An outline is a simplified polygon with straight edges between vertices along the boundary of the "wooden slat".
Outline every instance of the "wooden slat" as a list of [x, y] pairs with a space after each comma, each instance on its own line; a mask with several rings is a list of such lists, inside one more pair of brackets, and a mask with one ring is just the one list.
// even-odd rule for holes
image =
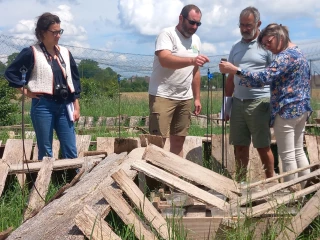
[[[234, 146], [229, 144], [229, 135], [228, 133], [225, 137], [225, 141], [224, 146], [225, 146], [224, 159], [224, 167], [223, 171], [227, 171], [230, 176], [234, 179], [235, 179], [236, 173], [236, 166], [234, 152]], [[211, 153], [212, 157], [216, 160], [215, 163], [217, 166], [215, 167], [222, 169], [222, 135], [212, 135], [211, 142]]]
[[51, 176], [53, 168], [53, 163], [54, 159], [45, 157], [42, 162], [42, 166], [38, 174], [35, 184], [32, 189], [29, 196], [28, 206], [24, 214], [24, 220], [26, 220], [38, 213], [44, 206], [45, 204], [45, 200], [51, 178]]
[[217, 197], [179, 178], [160, 169], [142, 161], [140, 161], [133, 164], [132, 167], [134, 169], [142, 172], [148, 176], [164, 183], [170, 187], [177, 189], [186, 194], [198, 200], [211, 206], [216, 206], [220, 209], [226, 211], [229, 209], [229, 204]]
[[6, 180], [9, 170], [9, 166], [5, 163], [0, 161], [0, 197], [1, 197], [3, 190], [5, 186]]
[[232, 198], [236, 198], [238, 196], [232, 192], [241, 193], [237, 188], [236, 183], [232, 180], [219, 174], [198, 165], [190, 161], [186, 161], [186, 160], [172, 153], [166, 151], [154, 145], [149, 145], [146, 149], [144, 154], [143, 159], [148, 161], [155, 165], [165, 169], [176, 175], [182, 176], [199, 184], [203, 185], [220, 193], [228, 197]]
[[269, 183], [289, 175], [308, 169], [319, 166], [320, 164], [320, 163], [314, 163], [316, 164], [311, 164], [305, 167], [294, 170], [289, 171], [279, 175], [269, 178], [259, 181], [240, 187], [243, 189], [250, 188], [263, 184]]
[[308, 155], [310, 163], [311, 164], [315, 163], [319, 163], [319, 150], [317, 140], [317, 136], [307, 135], [305, 135], [305, 138]]
[[231, 203], [232, 208], [235, 208], [240, 205], [240, 206], [244, 204], [252, 201], [269, 195], [275, 192], [288, 187], [312, 178], [316, 176], [320, 175], [320, 169], [306, 175], [296, 178], [287, 182], [277, 184], [263, 191], [252, 193], [250, 197], [246, 195], [236, 200], [233, 200]]
[[254, 217], [259, 216], [265, 213], [271, 209], [277, 208], [283, 204], [293, 201], [299, 198], [316, 191], [320, 189], [320, 183], [319, 183], [309, 187], [291, 194], [285, 195], [287, 196], [278, 197], [274, 200], [252, 207], [252, 209], [251, 210], [246, 212], [246, 214], [250, 217]]
[[311, 198], [299, 212], [296, 216], [294, 216], [290, 223], [285, 227], [284, 231], [281, 232], [276, 239], [277, 240], [288, 240], [295, 239], [301, 234], [303, 230], [311, 224], [311, 223], [320, 213], [319, 208], [320, 210], [320, 190], [318, 190], [316, 194]]
[[101, 189], [101, 191], [104, 197], [111, 206], [113, 210], [114, 210], [123, 221], [126, 225], [130, 225], [134, 227], [134, 231], [135, 235], [138, 239], [153, 240], [157, 238], [155, 236], [150, 230], [143, 222], [131, 207], [125, 200], [113, 187], [109, 186], [109, 187]]
[[115, 139], [114, 148], [114, 152], [118, 154], [124, 152], [131, 152], [133, 149], [138, 148], [139, 144], [138, 145], [138, 140], [133, 138], [117, 138]]
[[[24, 142], [20, 139], [8, 139], [4, 150], [3, 156], [2, 158], [5, 163], [10, 164], [17, 164], [21, 163], [21, 165], [26, 156], [26, 160], [30, 160], [32, 149], [33, 144], [33, 140], [31, 139], [25, 139]], [[17, 175], [17, 176], [20, 186], [23, 186], [26, 178], [27, 177], [23, 174], [22, 174]], [[25, 149], [25, 156], [24, 158], [23, 149], [24, 149]], [[24, 148], [23, 147], [23, 143], [24, 144]]]
[[88, 151], [89, 149], [91, 139], [91, 135], [76, 135], [76, 142], [78, 157], [82, 157], [83, 156], [83, 152]]
[[[242, 227], [245, 221], [245, 218], [239, 217], [235, 218], [221, 217], [184, 217], [181, 219], [176, 219], [177, 224], [181, 223], [187, 233], [187, 240], [201, 240], [208, 239], [213, 240], [228, 239], [226, 231], [235, 226], [239, 226]], [[257, 240], [263, 239], [263, 233], [271, 227], [275, 222], [275, 218], [271, 217], [266, 217], [264, 218], [252, 219], [253, 227], [249, 229], [254, 232], [252, 239]], [[234, 239], [237, 239], [236, 235]]]
[[97, 151], [105, 151], [109, 154], [115, 153], [114, 152], [114, 148], [115, 138], [113, 137], [97, 137]]
[[[52, 145], [52, 149], [53, 159], [59, 159], [60, 144], [59, 140], [55, 139], [53, 139]], [[36, 144], [33, 150], [33, 155], [32, 160], [38, 160], [38, 148], [37, 144]]]
[[[184, 158], [198, 164], [199, 165], [203, 166], [203, 156], [202, 141], [202, 137], [192, 136], [186, 136], [185, 141], [183, 145], [183, 158]], [[170, 151], [170, 138], [168, 138], [165, 143], [164, 147], [163, 147], [165, 151]]]
[[90, 206], [86, 205], [83, 209], [75, 218], [75, 223], [88, 239], [97, 240], [109, 239], [112, 240], [121, 240], [121, 238], [113, 232], [111, 228], [104, 220], [101, 215], [95, 212]]
[[264, 166], [263, 166], [258, 152], [256, 148], [255, 149], [251, 143], [249, 150], [249, 161], [247, 169], [247, 182], [253, 182], [265, 179], [265, 175]]
[[[56, 170], [72, 169], [77, 168], [81, 168], [84, 163], [86, 162], [90, 163], [100, 162], [105, 155], [96, 155], [94, 156], [86, 157], [74, 159], [65, 159], [53, 161], [53, 169]], [[42, 161], [39, 162], [29, 163], [28, 162], [28, 167], [25, 163], [23, 167], [22, 164], [13, 164], [9, 166], [9, 174], [23, 173], [32, 172], [36, 172], [40, 170], [42, 166]]]
[[145, 217], [155, 229], [164, 239], [168, 239], [168, 235], [169, 233], [165, 219], [161, 215], [154, 207], [148, 199], [144, 193], [142, 193], [135, 183], [129, 178], [123, 170], [119, 170], [119, 171], [115, 173], [111, 176], [119, 186], [126, 194], [132, 201], [139, 210], [143, 213]]
[[27, 240], [42, 239], [51, 240], [62, 239], [83, 240], [84, 236], [79, 229], [75, 227], [74, 217], [82, 210], [85, 205], [88, 205], [93, 208], [95, 212], [103, 213], [108, 208], [108, 204], [104, 199], [100, 190], [102, 186], [105, 186], [115, 182], [111, 179], [110, 175], [119, 169], [120, 167], [126, 171], [133, 178], [137, 172], [129, 170], [131, 164], [130, 159], [125, 160], [126, 154], [117, 155], [115, 154], [110, 155], [91, 171], [84, 175], [77, 184], [70, 188], [59, 198], [49, 203], [46, 207], [41, 210], [41, 213], [36, 215], [18, 227], [8, 238], [8, 240], [19, 239]]

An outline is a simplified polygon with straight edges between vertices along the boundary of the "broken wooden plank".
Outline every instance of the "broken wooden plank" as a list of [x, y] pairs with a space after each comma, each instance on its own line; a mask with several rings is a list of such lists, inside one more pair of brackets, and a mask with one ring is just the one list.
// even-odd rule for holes
[[263, 164], [262, 163], [258, 152], [256, 148], [253, 147], [253, 144], [250, 144], [249, 151], [249, 160], [247, 168], [247, 182], [253, 182], [265, 179], [266, 177]]
[[250, 217], [254, 217], [259, 216], [265, 213], [271, 209], [277, 208], [283, 204], [293, 201], [313, 192], [314, 192], [320, 189], [320, 183], [319, 183], [309, 187], [293, 193], [291, 193], [281, 197], [277, 197], [276, 199], [253, 207], [248, 212], [247, 210], [246, 215]]
[[76, 135], [76, 144], [78, 157], [83, 157], [83, 152], [88, 151], [89, 149], [91, 139], [91, 135]]
[[314, 177], [320, 175], [320, 169], [306, 175], [296, 178], [287, 182], [277, 184], [263, 191], [253, 193], [250, 195], [246, 195], [238, 199], [234, 200], [233, 199], [230, 203], [232, 208], [235, 208], [242, 205], [257, 199], [260, 198], [264, 197], [282, 189], [289, 187], [301, 182], [305, 181]]
[[65, 191], [65, 193], [59, 198], [53, 201], [40, 211], [37, 215], [25, 222], [14, 231], [8, 238], [8, 240], [18, 239], [18, 238], [26, 240], [43, 239], [49, 240], [62, 239], [74, 239], [72, 240], [84, 239], [82, 232], [75, 226], [74, 217], [82, 210], [85, 205], [89, 205], [95, 212], [104, 213], [109, 206], [103, 197], [100, 188], [114, 183], [111, 174], [119, 170], [120, 168], [124, 170], [129, 177], [134, 178], [137, 172], [130, 169], [131, 164], [137, 159], [141, 159], [144, 149], [134, 149], [128, 156], [124, 153], [118, 155], [113, 153], [103, 160], [90, 172], [83, 176], [77, 184]]
[[[3, 155], [2, 160], [3, 161], [8, 164], [16, 164], [23, 163], [23, 160], [30, 160], [32, 151], [33, 141], [32, 139], [27, 139], [23, 140], [19, 139], [8, 139], [6, 143], [6, 144]], [[23, 174], [18, 174], [17, 176], [20, 186], [23, 186], [26, 178], [27, 177]], [[24, 151], [25, 149], [25, 153], [24, 155]]]
[[[202, 141], [202, 137], [192, 136], [186, 136], [185, 141], [183, 145], [183, 158], [184, 158], [198, 164], [198, 165], [202, 166], [203, 164], [203, 158]], [[164, 146], [163, 149], [167, 151], [170, 151], [170, 139], [169, 137], [166, 141]]]
[[251, 188], [256, 186], [261, 185], [272, 182], [279, 179], [292, 174], [308, 169], [319, 166], [320, 164], [320, 162], [318, 163], [311, 164], [305, 167], [294, 170], [289, 171], [276, 176], [259, 181], [252, 183], [251, 183], [247, 185], [241, 186], [242, 189]]
[[1, 162], [0, 163], [0, 198], [1, 196], [5, 186], [7, 176], [9, 171], [9, 167], [7, 163]]
[[114, 137], [97, 137], [97, 151], [105, 151], [109, 154], [110, 154], [114, 153], [114, 149], [115, 139]]
[[38, 213], [44, 206], [45, 204], [45, 200], [51, 178], [51, 176], [53, 168], [53, 163], [54, 159], [45, 157], [42, 162], [42, 166], [39, 172], [35, 183], [30, 193], [27, 208], [24, 214], [24, 220], [26, 220]]
[[317, 136], [307, 135], [305, 135], [306, 146], [308, 154], [308, 159], [309, 157], [310, 164], [319, 163], [320, 163], [319, 156], [319, 149], [317, 141]]
[[[65, 159], [53, 161], [53, 168], [55, 171], [68, 169], [81, 168], [85, 162], [91, 163], [98, 162], [102, 161], [102, 158], [106, 155], [94, 155], [96, 156], [92, 156], [74, 159]], [[20, 164], [15, 164], [9, 165], [9, 174], [25, 173], [30, 172], [36, 172], [40, 170], [42, 166], [42, 161], [39, 162], [30, 163], [29, 162], [27, 166], [26, 162], [24, 165]]]
[[109, 154], [105, 151], [85, 151], [84, 153], [83, 151], [83, 155], [84, 157], [88, 156], [103, 155], [107, 156]]
[[149, 164], [142, 161], [132, 163], [132, 168], [138, 171], [142, 172], [146, 175], [159, 181], [164, 183], [170, 187], [177, 189], [186, 194], [202, 202], [212, 206], [216, 206], [220, 209], [226, 211], [229, 209], [229, 204], [217, 197], [179, 178], [175, 176]]
[[124, 152], [131, 152], [133, 149], [138, 148], [138, 140], [133, 138], [116, 138], [114, 144], [114, 152], [118, 154]]
[[239, 197], [234, 192], [241, 194], [237, 187], [237, 184], [232, 180], [192, 162], [184, 159], [170, 152], [168, 152], [154, 145], [149, 145], [146, 149], [144, 154], [143, 159], [155, 165], [165, 169], [175, 175], [181, 176], [202, 185], [214, 190], [228, 197], [233, 198]]
[[222, 135], [212, 135], [211, 142], [211, 153], [212, 157], [216, 160], [215, 164], [217, 168], [227, 172], [232, 178], [233, 179], [235, 179], [236, 175], [236, 165], [234, 153], [234, 146], [229, 144], [229, 135], [228, 133], [225, 137], [224, 150], [225, 148], [224, 155], [224, 166], [222, 166]]
[[[53, 139], [52, 146], [52, 154], [53, 159], [59, 159], [60, 144], [59, 140], [55, 139]], [[33, 150], [33, 155], [32, 160], [39, 160], [38, 157], [38, 148], [37, 144], [36, 144]]]
[[90, 206], [86, 205], [85, 206], [81, 212], [75, 217], [75, 223], [88, 239], [97, 240], [109, 239], [112, 240], [122, 240], [119, 236], [115, 234], [111, 228], [104, 220], [101, 215], [95, 212]]
[[312, 197], [298, 213], [278, 236], [275, 240], [289, 240], [298, 238], [298, 237], [306, 227], [308, 227], [311, 223], [320, 213], [319, 208], [320, 210], [320, 190], [318, 190], [316, 194]]
[[104, 197], [111, 206], [112, 208], [118, 215], [123, 221], [126, 225], [132, 226], [136, 237], [139, 239], [143, 239], [150, 240], [156, 239], [156, 237], [139, 217], [132, 208], [120, 194], [111, 186], [109, 186], [109, 187], [101, 189], [102, 193]]
[[164, 144], [163, 137], [158, 135], [143, 134], [143, 135], [147, 140], [147, 145], [152, 144], [157, 146], [161, 148], [165, 147], [164, 146]]
[[119, 171], [115, 173], [111, 176], [115, 181], [118, 185], [126, 194], [132, 201], [139, 210], [143, 213], [145, 217], [155, 229], [164, 239], [168, 239], [168, 235], [169, 233], [165, 219], [161, 215], [153, 206], [144, 193], [142, 193], [135, 183], [126, 175], [124, 171], [120, 169]]

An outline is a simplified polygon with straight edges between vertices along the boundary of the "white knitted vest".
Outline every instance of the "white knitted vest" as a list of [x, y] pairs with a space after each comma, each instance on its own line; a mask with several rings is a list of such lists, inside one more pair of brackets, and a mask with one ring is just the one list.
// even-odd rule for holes
[[[33, 51], [34, 55], [34, 67], [28, 82], [28, 87], [31, 92], [40, 93], [44, 93], [48, 94], [53, 95], [54, 82], [52, 69], [38, 43], [37, 45], [32, 46]], [[59, 46], [60, 53], [66, 65], [67, 81], [68, 86], [72, 94], [75, 91], [72, 79], [70, 64], [69, 50], [64, 47]]]

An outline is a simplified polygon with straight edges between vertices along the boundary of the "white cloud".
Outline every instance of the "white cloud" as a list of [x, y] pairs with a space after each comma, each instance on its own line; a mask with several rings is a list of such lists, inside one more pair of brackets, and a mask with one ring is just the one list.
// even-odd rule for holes
[[119, 16], [124, 26], [128, 28], [133, 28], [141, 34], [144, 35], [155, 35], [159, 33], [161, 29], [169, 26], [167, 25], [173, 25], [177, 24], [179, 14], [184, 4], [178, 0], [160, 0], [162, 1], [154, 0], [119, 0], [119, 5], [118, 7], [120, 12]]
[[[112, 51], [145, 54], [153, 54], [155, 37], [163, 27], [174, 26], [178, 23], [178, 17], [183, 6], [192, 2], [188, 0], [94, 0], [87, 1], [71, 0], [28, 0], [28, 6], [33, 6], [26, 11], [26, 2], [22, 0], [0, 0], [0, 9], [6, 9], [1, 14], [1, 18], [6, 20], [0, 22], [0, 33], [34, 39], [33, 29], [36, 17], [47, 11], [51, 11], [59, 16], [61, 20], [61, 26], [65, 31], [60, 41], [64, 44], [101, 49]], [[289, 27], [291, 37], [293, 41], [309, 38], [309, 39], [320, 38], [320, 0], [293, 0], [289, 2], [285, 0], [199, 0], [194, 3], [199, 6], [203, 14], [202, 23], [197, 32], [200, 37], [204, 47], [210, 52], [220, 54], [228, 52], [235, 41], [241, 37], [237, 24], [241, 10], [250, 5], [257, 7], [261, 11], [262, 28], [271, 22], [277, 22], [285, 24]]]
[[201, 50], [202, 48], [201, 53], [208, 55], [213, 55], [217, 53], [217, 49], [216, 46], [210, 43], [206, 42], [204, 42], [203, 44], [202, 42], [201, 48]]

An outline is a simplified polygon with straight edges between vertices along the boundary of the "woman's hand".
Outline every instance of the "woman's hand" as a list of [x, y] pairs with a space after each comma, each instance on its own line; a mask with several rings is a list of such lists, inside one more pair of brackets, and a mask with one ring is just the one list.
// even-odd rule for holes
[[233, 74], [237, 74], [236, 73], [238, 69], [239, 68], [235, 66], [229, 62], [225, 61], [221, 61], [219, 64], [219, 69], [221, 73]]

